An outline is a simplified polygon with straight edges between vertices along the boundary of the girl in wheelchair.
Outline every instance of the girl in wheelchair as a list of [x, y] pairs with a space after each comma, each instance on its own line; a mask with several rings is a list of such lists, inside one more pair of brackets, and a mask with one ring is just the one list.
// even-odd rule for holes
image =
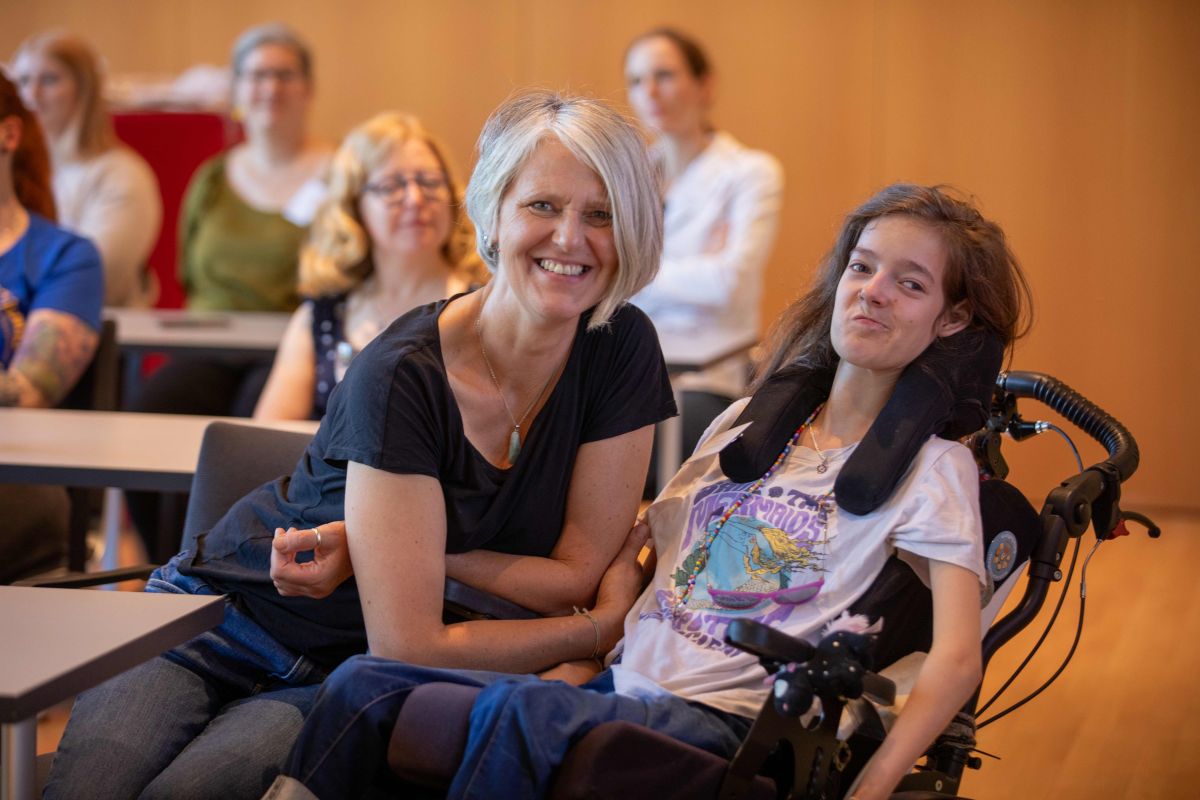
[[[896, 476], [894, 489], [863, 514], [840, 505], [838, 477], [865, 437], [882, 438], [873, 428], [901, 382], [942, 354], [969, 361], [974, 355], [954, 348], [989, 335], [1008, 346], [1023, 333], [1030, 292], [1000, 228], [963, 199], [937, 187], [894, 185], [883, 190], [849, 215], [813, 286], [776, 324], [757, 397], [741, 401], [719, 417], [646, 515], [657, 562], [646, 586], [634, 555], [648, 532], [641, 524], [607, 571], [590, 614], [598, 647], [624, 633], [609, 668], [594, 677], [580, 664], [564, 665], [539, 676], [447, 671], [362, 655], [345, 663], [329, 678], [273, 791], [279, 796], [354, 797], [378, 782], [391, 729], [411, 689], [432, 680], [483, 687], [473, 707], [464, 757], [449, 789], [450, 797], [542, 796], [569, 747], [593, 727], [611, 720], [633, 721], [714, 753], [731, 756], [769, 692], [756, 658], [724, 644], [724, 629], [736, 618], [754, 619], [810, 641], [851, 606], [895, 553], [932, 589], [933, 644], [901, 716], [850, 792], [857, 799], [885, 797], [974, 690], [980, 678], [980, 594], [988, 585], [982, 562], [977, 468], [967, 447], [923, 433], [913, 441], [911, 463]], [[757, 435], [779, 419], [744, 422], [756, 399], [781, 388], [793, 421], [777, 440]], [[731, 469], [731, 454], [751, 441], [761, 443], [754, 473]]]

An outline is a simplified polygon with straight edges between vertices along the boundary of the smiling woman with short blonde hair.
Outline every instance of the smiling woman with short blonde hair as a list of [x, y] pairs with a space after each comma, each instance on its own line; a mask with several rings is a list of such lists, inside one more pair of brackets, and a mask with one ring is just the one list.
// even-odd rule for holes
[[[487, 287], [415, 308], [394, 321], [357, 355], [332, 395], [320, 429], [290, 477], [266, 484], [236, 503], [219, 523], [153, 575], [147, 590], [230, 595], [223, 626], [78, 698], [48, 784], [46, 797], [178, 795], [184, 786], [204, 785], [212, 796], [260, 796], [280, 766], [324, 675], [348, 656], [365, 651], [435, 665], [523, 672], [589, 658], [614, 643], [623, 613], [596, 592], [615, 556], [641, 547], [630, 535], [648, 463], [654, 424], [675, 412], [668, 376], [651, 322], [623, 298], [652, 273], [658, 254], [656, 187], [640, 133], [627, 119], [599, 100], [536, 93], [502, 103], [485, 127], [472, 192], [472, 217], [486, 224], [485, 250], [495, 272]], [[498, 595], [547, 616], [519, 621], [443, 619], [442, 599], [447, 577]], [[391, 175], [370, 176], [381, 197], [400, 211], [441, 187], [406, 166]], [[524, 140], [516, 158], [501, 158], [497, 149]], [[634, 184], [616, 199], [616, 178]], [[110, 754], [118, 745], [127, 757], [113, 765]]]
[[501, 201], [517, 172], [540, 143], [550, 138], [558, 139], [579, 161], [600, 176], [612, 206], [614, 235], [619, 267], [590, 322], [593, 327], [603, 325], [620, 306], [652, 281], [658, 270], [662, 244], [661, 198], [657, 188], [657, 168], [647, 159], [645, 145], [633, 123], [625, 121], [611, 109], [589, 98], [568, 97], [550, 92], [528, 92], [515, 97], [490, 119], [479, 139], [480, 158], [467, 190], [466, 209], [475, 224], [479, 253], [493, 272], [498, 265], [494, 236]]

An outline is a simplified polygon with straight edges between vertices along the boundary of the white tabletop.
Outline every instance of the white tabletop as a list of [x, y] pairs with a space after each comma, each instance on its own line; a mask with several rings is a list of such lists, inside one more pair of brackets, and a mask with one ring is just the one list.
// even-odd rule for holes
[[694, 331], [686, 332], [662, 330], [658, 332], [660, 343], [668, 369], [672, 372], [703, 370], [725, 359], [747, 352], [757, 344], [758, 337], [750, 333], [730, 337], [727, 333], [704, 328]]
[[186, 641], [222, 622], [224, 597], [0, 586], [0, 638], [6, 655], [0, 660], [0, 721], [7, 723], [23, 719]]
[[183, 415], [10, 408], [0, 408], [0, 483], [44, 483], [84, 487], [109, 487], [163, 491], [188, 491], [194, 473], [204, 430], [214, 419], [314, 434], [319, 424], [309, 421], [254, 422], [248, 419]]
[[288, 313], [242, 312], [199, 312], [180, 309], [142, 309], [104, 308], [104, 317], [115, 321], [118, 347], [126, 351], [198, 351], [232, 353], [254, 353], [275, 352], [290, 317]]

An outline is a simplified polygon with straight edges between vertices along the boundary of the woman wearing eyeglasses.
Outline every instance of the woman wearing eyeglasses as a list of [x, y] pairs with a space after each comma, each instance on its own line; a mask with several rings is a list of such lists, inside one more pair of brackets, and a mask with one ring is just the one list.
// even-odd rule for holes
[[[245, 131], [245, 141], [202, 165], [193, 176], [184, 199], [180, 222], [180, 273], [189, 310], [207, 311], [291, 312], [298, 304], [296, 281], [299, 253], [308, 227], [325, 193], [321, 179], [330, 161], [331, 148], [308, 137], [307, 118], [313, 95], [312, 56], [306, 44], [285, 25], [268, 24], [246, 30], [233, 46], [233, 105]], [[132, 411], [251, 417], [270, 371], [270, 364], [254, 356], [176, 356], [148, 378], [128, 403]], [[163, 527], [157, 494], [133, 491], [126, 495], [131, 516], [156, 560], [170, 556], [163, 544], [153, 544], [157, 530]]]
[[[205, 311], [290, 311], [297, 306], [296, 280], [298, 256], [307, 228], [325, 191], [319, 181], [329, 162], [329, 148], [308, 138], [307, 117], [313, 94], [311, 56], [307, 47], [286, 26], [271, 24], [249, 29], [233, 47], [233, 101], [247, 140], [199, 167], [185, 196], [180, 227], [180, 271], [190, 309]], [[270, 369], [260, 361], [234, 358], [175, 358], [149, 380], [134, 403], [135, 410], [216, 415], [250, 416]]]
[[268, 24], [245, 31], [235, 44], [232, 55], [234, 109], [243, 127], [247, 140], [201, 167], [188, 190], [182, 220], [181, 276], [187, 291], [187, 307], [202, 310], [290, 311], [296, 306], [295, 281], [297, 253], [323, 192], [317, 185], [329, 162], [331, 148], [308, 137], [307, 120], [313, 97], [312, 56], [307, 46], [288, 28], [279, 24]]
[[329, 179], [329, 197], [318, 213], [300, 256], [299, 293], [310, 298], [295, 311], [254, 414], [257, 419], [318, 419], [324, 415], [330, 392], [342, 377], [352, 357], [401, 314], [413, 308], [462, 291], [478, 279], [480, 263], [472, 248], [472, 231], [460, 204], [460, 188], [441, 148], [414, 117], [389, 111], [371, 119], [349, 133], [335, 156]]

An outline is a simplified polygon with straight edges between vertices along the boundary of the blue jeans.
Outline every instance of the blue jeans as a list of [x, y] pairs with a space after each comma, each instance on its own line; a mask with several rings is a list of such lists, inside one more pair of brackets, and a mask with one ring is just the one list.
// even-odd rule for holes
[[385, 764], [389, 739], [403, 703], [412, 689], [424, 683], [441, 682], [483, 687], [470, 716], [470, 730], [463, 760], [449, 790], [449, 798], [541, 797], [549, 790], [549, 781], [573, 742], [601, 723], [618, 719], [643, 725], [690, 744], [724, 756], [733, 756], [751, 722], [670, 695], [646, 700], [614, 694], [611, 673], [606, 672], [582, 687], [540, 680], [531, 675], [432, 669], [370, 656], [356, 656], [332, 672], [307, 719], [283, 774], [296, 778], [322, 800], [359, 797], [374, 785]]
[[[264, 629], [227, 602], [222, 625], [79, 696], [55, 757], [44, 798], [125, 798], [259, 798], [282, 766], [325, 674], [320, 667], [276, 642]], [[213, 595], [217, 593], [203, 580], [178, 573], [179, 555], [151, 575], [146, 591]]]

